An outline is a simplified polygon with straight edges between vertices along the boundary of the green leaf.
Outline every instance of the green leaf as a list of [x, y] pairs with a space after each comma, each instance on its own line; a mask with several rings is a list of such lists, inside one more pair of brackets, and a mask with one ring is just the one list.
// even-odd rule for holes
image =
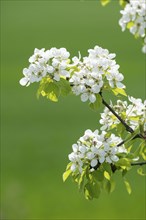
[[122, 96], [127, 96], [127, 95], [124, 89], [119, 88], [115, 88], [111, 90], [113, 91], [112, 92], [117, 96], [119, 94], [124, 95]]
[[125, 182], [126, 189], [129, 195], [130, 193], [131, 195], [132, 190], [131, 189], [130, 183], [125, 179], [124, 180], [124, 184]]
[[118, 160], [115, 165], [118, 166], [119, 166], [124, 169], [127, 168], [131, 167], [131, 161], [129, 159], [125, 158], [122, 158]]
[[127, 25], [127, 29], [129, 29], [134, 26], [134, 22], [129, 22]]
[[94, 198], [98, 198], [100, 194], [100, 191], [99, 184], [93, 182], [93, 183], [90, 182], [86, 184], [84, 188], [84, 194], [86, 199], [91, 200]]
[[78, 186], [81, 191], [84, 185], [84, 183], [86, 171], [83, 171], [78, 181]]
[[146, 160], [146, 148], [145, 151], [141, 153], [142, 158], [145, 160]]
[[102, 6], [106, 6], [109, 2], [110, 4], [110, 0], [101, 0], [101, 1]]
[[70, 84], [66, 79], [60, 78], [60, 81], [56, 82], [56, 85], [59, 86], [60, 90], [60, 94], [63, 96], [67, 96], [71, 91], [71, 87]]
[[[139, 126], [140, 132], [141, 134], [144, 134], [146, 132], [144, 131], [144, 125], [146, 122], [145, 120], [144, 123], [142, 123], [140, 122]], [[145, 119], [146, 120], [146, 119]]]
[[58, 86], [53, 82], [50, 82], [49, 84], [45, 86], [44, 90], [45, 94], [47, 97], [49, 99], [54, 102], [57, 102], [58, 100], [58, 98], [60, 94], [60, 90]]
[[126, 0], [119, 0], [119, 4], [124, 8], [126, 5], [127, 4]]
[[137, 169], [137, 173], [142, 176], [146, 176], [146, 172], [145, 174], [142, 167], [141, 167]]
[[98, 94], [96, 94], [96, 101], [94, 103], [90, 103], [89, 105], [92, 110], [96, 111], [101, 107], [102, 103], [102, 99], [100, 95]]
[[103, 171], [99, 170], [95, 170], [92, 174], [94, 178], [95, 181], [101, 181], [99, 182], [103, 181], [104, 177]]
[[54, 102], [57, 102], [58, 100], [58, 98], [60, 94], [60, 89], [56, 83], [56, 82], [51, 79], [52, 78], [47, 77], [43, 79], [42, 80], [40, 84], [40, 87], [39, 87], [37, 95], [38, 95], [38, 98], [40, 94], [41, 95], [45, 97], [45, 96], [49, 99]]
[[104, 176], [106, 179], [110, 181], [111, 178], [109, 173], [106, 171], [104, 171]]
[[129, 120], [135, 121], [139, 121], [139, 117], [137, 116], [132, 116], [128, 118], [130, 119]]
[[125, 168], [122, 172], [122, 177], [123, 177], [127, 174], [127, 170]]
[[122, 136], [123, 135], [125, 130], [125, 126], [121, 123], [119, 123], [118, 125], [117, 123], [116, 129], [119, 135]]
[[[138, 140], [133, 138], [138, 134], [139, 134], [139, 126], [134, 132], [127, 135], [124, 141], [124, 142], [126, 149], [130, 150], [129, 149], [131, 150], [132, 147], [133, 141], [134, 143]], [[131, 146], [129, 146], [130, 144]]]
[[70, 169], [68, 170], [66, 170], [63, 174], [63, 181], [64, 183], [72, 172]]
[[116, 185], [114, 180], [112, 179], [109, 181], [107, 181], [104, 187], [105, 189], [108, 193], [112, 193], [114, 191], [115, 187], [115, 185]]
[[112, 172], [111, 168], [111, 165], [108, 163], [103, 163], [102, 166], [104, 171], [108, 172], [109, 174], [110, 176]]

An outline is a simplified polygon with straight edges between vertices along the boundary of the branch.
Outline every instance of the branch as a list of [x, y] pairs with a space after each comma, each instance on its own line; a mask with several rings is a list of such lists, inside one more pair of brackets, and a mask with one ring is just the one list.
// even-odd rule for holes
[[[140, 138], [145, 140], [146, 138], [146, 136], [145, 138], [142, 134], [138, 133], [140, 134], [136, 134], [131, 140], [133, 140], [137, 138]], [[124, 144], [127, 140], [124, 140], [118, 144], [117, 147], [119, 147]]]
[[141, 161], [143, 162], [135, 162], [131, 163], [131, 166], [133, 166], [140, 165], [138, 166], [146, 165], [146, 161]]
[[103, 105], [105, 105], [118, 119], [124, 126], [128, 132], [132, 133], [135, 131], [127, 124], [126, 123], [114, 110], [111, 106], [109, 106], [107, 102], [103, 99], [102, 93], [100, 93], [102, 100]]

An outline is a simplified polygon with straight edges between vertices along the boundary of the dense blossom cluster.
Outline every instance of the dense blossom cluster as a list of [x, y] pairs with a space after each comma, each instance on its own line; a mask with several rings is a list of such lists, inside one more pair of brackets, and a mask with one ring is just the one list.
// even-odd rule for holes
[[119, 73], [119, 65], [117, 65], [115, 60], [114, 59], [116, 55], [114, 54], [110, 54], [109, 51], [98, 46], [95, 46], [94, 49], [89, 49], [88, 52], [89, 53], [88, 57], [84, 57], [82, 63], [78, 58], [78, 61], [76, 57], [75, 62], [76, 67], [77, 65], [77, 69], [69, 80], [72, 84], [73, 85], [72, 90], [75, 95], [81, 95], [81, 100], [85, 103], [88, 99], [93, 104], [96, 100], [96, 93], [97, 95], [106, 84], [112, 88], [125, 88], [124, 83], [123, 85], [121, 81], [124, 79], [123, 74]]
[[72, 172], [76, 172], [82, 173], [83, 167], [87, 165], [87, 166], [91, 167], [91, 170], [95, 168], [98, 164], [101, 164], [105, 162], [110, 164], [112, 163], [113, 164], [119, 160], [119, 157], [121, 153], [127, 153], [126, 149], [125, 149], [124, 145], [117, 147], [117, 143], [118, 144], [123, 140], [113, 134], [112, 133], [110, 137], [107, 137], [107, 134], [104, 130], [100, 135], [98, 129], [93, 132], [90, 130], [86, 130], [84, 134], [77, 142], [77, 144], [73, 144], [72, 146], [73, 152], [69, 155], [69, 159], [72, 163], [70, 168]]
[[[113, 109], [114, 109], [117, 114], [123, 118], [128, 125], [134, 130], [141, 124], [144, 124], [144, 130], [146, 130], [146, 101], [145, 99], [144, 104], [141, 99], [136, 99], [132, 97], [128, 97], [128, 98], [130, 102], [118, 100], [116, 105], [113, 105], [111, 101], [111, 105]], [[114, 116], [112, 112], [110, 112], [108, 108], [105, 107], [103, 114], [102, 112], [101, 115], [100, 124], [102, 124], [101, 130], [107, 130], [112, 128], [116, 125], [120, 123], [116, 116]]]
[[146, 52], [146, 16], [146, 1], [144, 0], [130, 0], [130, 2], [125, 6], [124, 10], [121, 10], [122, 17], [119, 21], [120, 26], [122, 27], [122, 31], [125, 31], [126, 28], [129, 28], [130, 32], [137, 37], [141, 37], [143, 39], [144, 43], [142, 50], [145, 54]]
[[24, 76], [20, 81], [20, 85], [27, 86], [31, 84], [29, 83], [37, 82], [41, 81], [44, 77], [48, 76], [55, 81], [59, 81], [61, 76], [62, 77], [68, 80], [72, 86], [72, 92], [76, 95], [81, 95], [81, 99], [84, 103], [88, 100], [93, 104], [96, 100], [96, 95], [105, 87], [110, 87], [111, 89], [118, 88], [126, 88], [122, 81], [124, 77], [119, 71], [119, 67], [114, 59], [116, 55], [114, 54], [110, 54], [109, 51], [98, 46], [95, 46], [94, 49], [88, 49], [89, 54], [88, 57], [83, 57], [83, 61], [81, 61], [81, 57], [77, 58], [78, 57], [73, 57], [71, 63], [69, 58], [70, 54], [65, 48], [58, 49], [56, 48], [52, 48], [46, 52], [44, 48], [40, 50], [35, 48], [33, 55], [29, 59], [30, 64], [28, 68], [24, 68], [23, 72]]
[[67, 71], [67, 68], [69, 60], [68, 59], [70, 55], [70, 53], [64, 48], [56, 49], [58, 48], [51, 48], [50, 50], [46, 50], [46, 52], [44, 48], [40, 50], [35, 48], [34, 53], [29, 59], [29, 62], [30, 64], [28, 68], [24, 68], [23, 71], [23, 73], [24, 77], [20, 80], [20, 84], [23, 86], [27, 86], [34, 82], [38, 82], [42, 80], [42, 78], [48, 75], [55, 80], [58, 81], [60, 80], [60, 76], [67, 77], [71, 76], [70, 75], [69, 71]]

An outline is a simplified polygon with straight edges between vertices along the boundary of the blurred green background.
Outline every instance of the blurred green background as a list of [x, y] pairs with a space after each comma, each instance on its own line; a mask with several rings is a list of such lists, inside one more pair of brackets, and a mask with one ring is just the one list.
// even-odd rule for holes
[[1, 143], [1, 174], [2, 178], [1, 183], [1, 208], [2, 219], [82, 219], [138, 219], [145, 219], [146, 216], [145, 211], [146, 204], [145, 193], [145, 179], [137, 175], [135, 167], [127, 176], [131, 183], [133, 191], [132, 195], [128, 195], [122, 182], [120, 175], [116, 177], [117, 185], [115, 192], [110, 195], [103, 193], [98, 200], [86, 201], [83, 195], [79, 193], [76, 186], [70, 180], [65, 183], [62, 182], [62, 175], [68, 162], [68, 155], [71, 151], [71, 145], [83, 134], [84, 130], [89, 128], [93, 130], [99, 126], [98, 121], [99, 115], [90, 110], [87, 103], [82, 103], [79, 97], [71, 96], [61, 100], [56, 104], [42, 98], [38, 101], [35, 95], [39, 84], [33, 84], [27, 88], [21, 87], [18, 82], [22, 75], [23, 68], [28, 66], [28, 59], [33, 53], [34, 48], [66, 47], [72, 56], [77, 55], [79, 50], [84, 57], [87, 53], [87, 50], [97, 45], [109, 49], [110, 52], [115, 52], [117, 55], [116, 61], [121, 65], [120, 71], [124, 74], [127, 87], [127, 93], [136, 97], [140, 97], [144, 99], [145, 93], [145, 67], [144, 56], [141, 52], [141, 45], [128, 31], [122, 33], [118, 23], [120, 6], [116, 0], [106, 7], [101, 7], [99, 0], [93, 1], [1, 1], [1, 59], [2, 63], [1, 68], [1, 88], [2, 93], [1, 104], [2, 102], [1, 113], [2, 136]]

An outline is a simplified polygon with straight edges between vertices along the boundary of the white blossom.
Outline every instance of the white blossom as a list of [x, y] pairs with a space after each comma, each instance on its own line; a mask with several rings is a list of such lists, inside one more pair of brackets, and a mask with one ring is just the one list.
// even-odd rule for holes
[[105, 162], [105, 163], [114, 164], [118, 161], [121, 153], [123, 153], [127, 154], [127, 150], [125, 148], [123, 144], [119, 147], [116, 146], [123, 141], [122, 140], [121, 138], [116, 136], [113, 134], [110, 135], [110, 137], [107, 137], [107, 134], [104, 130], [100, 135], [98, 129], [93, 132], [89, 129], [87, 130], [86, 130], [83, 136], [78, 139], [77, 143], [72, 145], [73, 152], [68, 155], [69, 159], [71, 162], [71, 171], [73, 172], [77, 172], [82, 173], [82, 171], [86, 165], [88, 165], [92, 172], [95, 167], [96, 170], [96, 166], [101, 164]]
[[[105, 85], [109, 85], [112, 88], [125, 88], [125, 86], [122, 82], [124, 78], [124, 76], [120, 73], [119, 72], [119, 65], [117, 65], [115, 60], [112, 59], [114, 59], [116, 55], [114, 54], [110, 54], [109, 51], [98, 46], [95, 46], [94, 49], [89, 49], [88, 52], [88, 57], [83, 57], [83, 62], [81, 62], [81, 56], [79, 59], [75, 58], [74, 57], [74, 62], [76, 65], [76, 69], [74, 70], [72, 75], [69, 81], [72, 85], [72, 90], [75, 95], [80, 95], [81, 99], [81, 101], [85, 102], [89, 100], [91, 104], [96, 101], [96, 94], [100, 93], [100, 92]], [[70, 66], [73, 67], [72, 63]]]
[[[142, 102], [142, 100], [138, 98], [138, 99], [129, 96], [128, 98], [129, 102], [125, 101], [118, 100], [115, 106], [114, 104], [113, 106], [112, 101], [110, 105], [119, 116], [134, 130], [141, 124], [143, 124], [144, 128], [144, 130], [146, 130], [145, 126], [146, 122], [146, 101]], [[120, 123], [116, 116], [114, 116], [112, 112], [106, 107], [105, 108], [103, 113], [101, 113], [101, 115], [100, 124], [102, 125], [101, 130], [106, 130], [114, 128], [114, 127]]]
[[46, 50], [46, 52], [44, 48], [40, 50], [38, 49], [34, 49], [34, 53], [29, 59], [30, 64], [28, 68], [24, 68], [23, 73], [24, 77], [20, 80], [20, 84], [23, 86], [27, 86], [34, 82], [38, 82], [42, 80], [44, 77], [48, 76], [57, 81], [61, 80], [60, 79], [60, 77], [65, 77], [63, 78], [70, 77], [70, 73], [67, 68], [68, 68], [69, 60], [70, 53], [64, 48], [56, 49], [58, 48], [51, 48], [50, 50]]
[[[130, 32], [131, 33], [137, 37], [141, 37], [144, 41], [144, 39], [146, 36], [146, 1], [144, 0], [130, 0], [130, 2], [125, 6], [124, 10], [121, 10], [120, 12], [122, 15], [121, 19], [119, 20], [119, 24], [121, 27], [123, 32], [126, 28], [128, 28]], [[141, 52], [146, 53], [146, 42], [144, 42], [144, 45]]]

